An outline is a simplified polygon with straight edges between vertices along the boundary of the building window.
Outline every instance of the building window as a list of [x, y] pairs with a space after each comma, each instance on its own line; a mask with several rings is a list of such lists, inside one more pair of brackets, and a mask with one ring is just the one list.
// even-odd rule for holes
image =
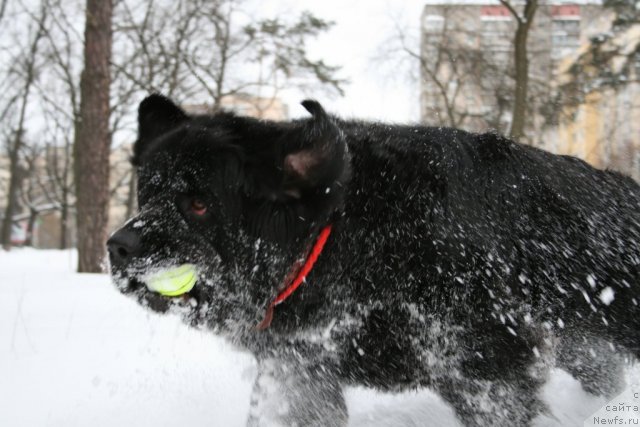
[[444, 17], [440, 15], [426, 15], [424, 18], [423, 25], [425, 32], [438, 32], [443, 30], [445, 21]]

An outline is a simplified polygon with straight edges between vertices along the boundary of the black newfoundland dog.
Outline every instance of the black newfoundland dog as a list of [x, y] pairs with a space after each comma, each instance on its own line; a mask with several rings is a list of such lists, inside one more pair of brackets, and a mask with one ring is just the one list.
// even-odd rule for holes
[[631, 179], [613, 172], [597, 170], [575, 158], [555, 155], [491, 134], [474, 134], [454, 129], [344, 121], [328, 115], [316, 101], [302, 102], [312, 117], [289, 122], [270, 122], [227, 114], [189, 116], [163, 96], [151, 95], [139, 107], [139, 138], [135, 145], [133, 163], [138, 171], [140, 213], [110, 238], [108, 244], [112, 274], [119, 289], [157, 312], [177, 312], [191, 325], [212, 330], [254, 354], [259, 364], [248, 425], [345, 426], [348, 416], [341, 388], [357, 384], [385, 390], [430, 387], [450, 403], [463, 423], [470, 426], [524, 426], [545, 409], [538, 395], [550, 367], [558, 364], [580, 379], [588, 391], [611, 394], [619, 385], [620, 361], [640, 356], [640, 187]]

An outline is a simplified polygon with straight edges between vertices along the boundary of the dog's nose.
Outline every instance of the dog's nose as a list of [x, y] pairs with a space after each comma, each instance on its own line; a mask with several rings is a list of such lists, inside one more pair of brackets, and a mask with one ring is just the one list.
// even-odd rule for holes
[[138, 254], [140, 246], [140, 239], [138, 234], [132, 231], [125, 229], [120, 229], [109, 238], [107, 242], [107, 246], [112, 265], [122, 266], [126, 266], [134, 256]]

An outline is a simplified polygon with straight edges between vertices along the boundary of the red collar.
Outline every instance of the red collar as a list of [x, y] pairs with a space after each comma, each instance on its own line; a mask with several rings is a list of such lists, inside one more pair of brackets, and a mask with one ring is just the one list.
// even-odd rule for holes
[[[290, 273], [285, 280], [285, 284], [289, 283], [277, 296], [270, 304], [267, 308], [264, 319], [255, 328], [261, 330], [268, 328], [272, 321], [275, 307], [284, 301], [304, 282], [306, 277], [313, 267], [323, 248], [331, 232], [332, 226], [327, 224], [321, 231], [314, 245], [308, 253], [305, 263], [300, 268], [301, 260], [296, 262], [292, 268]], [[294, 280], [288, 280], [295, 274]]]

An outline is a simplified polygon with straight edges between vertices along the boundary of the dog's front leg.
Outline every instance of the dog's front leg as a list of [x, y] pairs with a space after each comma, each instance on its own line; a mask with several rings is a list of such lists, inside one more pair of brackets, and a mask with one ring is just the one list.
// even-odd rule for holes
[[280, 359], [267, 359], [259, 361], [259, 371], [252, 391], [251, 404], [247, 427], [278, 427], [301, 426], [343, 427], [347, 425], [347, 411], [341, 388], [333, 369], [325, 364], [309, 364], [296, 361]]

